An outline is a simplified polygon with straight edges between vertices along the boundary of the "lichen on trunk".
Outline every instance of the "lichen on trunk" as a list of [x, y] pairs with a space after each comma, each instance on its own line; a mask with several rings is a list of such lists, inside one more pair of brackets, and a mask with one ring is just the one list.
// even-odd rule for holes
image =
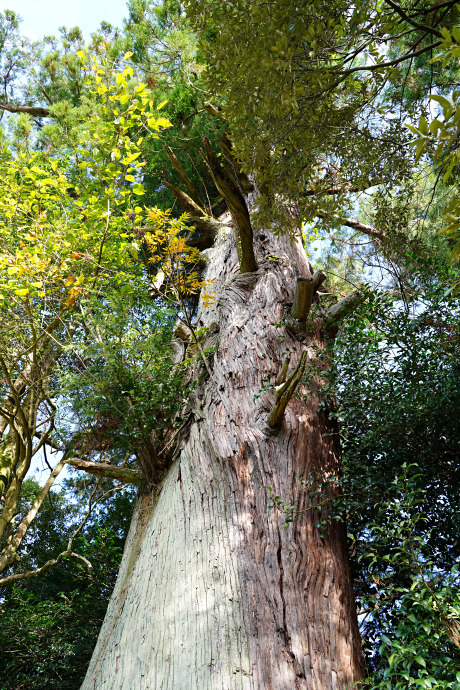
[[[217, 299], [213, 307], [200, 304], [197, 327], [219, 323], [217, 346], [211, 363], [212, 375], [206, 377], [195, 391], [190, 403], [191, 423], [156, 494], [139, 499], [124, 554], [120, 573], [82, 690], [104, 689], [221, 690], [344, 690], [363, 677], [363, 665], [343, 525], [334, 522], [322, 538], [308, 512], [299, 515], [288, 530], [283, 530], [276, 512], [269, 510], [268, 486], [288, 500], [306, 507], [298, 478], [312, 471], [340, 473], [340, 454], [334, 426], [307, 387], [300, 383], [299, 394], [288, 402], [280, 428], [271, 430], [267, 421], [275, 399], [274, 390], [263, 391], [268, 378], [275, 382], [288, 350], [293, 368], [305, 351], [313, 358], [312, 342], [282, 325], [292, 303], [298, 278], [312, 278], [301, 243], [268, 231], [254, 235], [257, 272], [240, 274], [235, 239], [228, 218], [212, 248], [203, 252], [209, 261], [206, 271]], [[316, 329], [316, 345], [321, 347], [321, 332]]]

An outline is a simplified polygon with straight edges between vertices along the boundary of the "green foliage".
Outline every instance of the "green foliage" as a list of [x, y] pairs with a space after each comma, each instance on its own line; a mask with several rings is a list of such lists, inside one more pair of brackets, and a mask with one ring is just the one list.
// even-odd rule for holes
[[424, 529], [429, 520], [426, 516], [426, 496], [419, 484], [423, 477], [417, 473], [417, 466], [404, 463], [399, 476], [394, 479], [377, 505], [375, 521], [368, 524], [367, 544], [358, 560], [366, 565], [368, 580], [371, 584], [369, 594], [361, 599], [365, 616], [371, 619], [369, 626], [379, 635], [381, 644], [379, 648], [380, 666], [373, 676], [365, 684], [375, 690], [390, 688], [458, 688], [460, 680], [458, 675], [460, 632], [460, 607], [458, 566], [446, 567], [431, 554], [430, 537], [434, 528]]
[[[456, 593], [460, 525], [456, 508], [460, 483], [458, 460], [460, 453], [460, 436], [457, 422], [460, 400], [458, 361], [460, 338], [458, 327], [458, 299], [445, 294], [445, 288], [428, 273], [418, 275], [418, 290], [405, 304], [385, 296], [375, 296], [345, 323], [339, 336], [335, 362], [335, 415], [340, 423], [346, 472], [343, 487], [348, 529], [353, 538], [351, 550], [358, 606], [368, 614], [361, 621], [369, 669], [375, 671], [375, 687], [408, 687], [408, 677], [416, 678], [415, 687], [455, 687], [455, 672], [459, 662], [458, 651], [449, 636], [449, 625], [455, 627], [458, 616]], [[424, 658], [426, 665], [417, 661], [416, 657]], [[374, 649], [378, 639], [381, 650]]]
[[[209, 209], [219, 201], [219, 196], [210, 176], [201, 152], [204, 136], [208, 136], [216, 149], [216, 134], [225, 130], [226, 124], [209, 115], [203, 107], [204, 92], [201, 81], [202, 66], [197, 59], [197, 41], [184, 14], [181, 3], [174, 0], [159, 2], [155, 0], [131, 0], [128, 4], [129, 17], [124, 26], [124, 34], [132, 52], [131, 62], [134, 68], [155, 92], [156, 103], [165, 102], [164, 113], [173, 125], [162, 137], [163, 143], [173, 149], [187, 175], [198, 192], [199, 198], [194, 199], [203, 207]], [[156, 205], [163, 210], [175, 208], [176, 202], [170, 190], [159, 183], [165, 180], [182, 189], [184, 182], [173, 167], [163, 148], [146, 141], [144, 148], [147, 163], [145, 171], [145, 184], [149, 203]]]
[[[460, 201], [458, 197], [457, 183], [458, 171], [460, 160], [460, 155], [457, 143], [460, 118], [459, 95], [458, 90], [453, 90], [448, 97], [438, 94], [430, 94], [431, 99], [442, 113], [442, 117], [434, 117], [429, 121], [421, 115], [417, 126], [408, 125], [410, 130], [418, 137], [411, 143], [415, 146], [416, 154], [416, 160], [420, 159], [424, 152], [430, 151], [439, 174], [444, 184], [450, 183], [452, 190], [448, 201], [443, 212], [443, 224], [442, 231], [448, 235], [452, 245], [451, 261], [456, 263], [460, 262]], [[454, 26], [451, 34], [446, 28], [442, 28], [442, 39], [440, 47], [440, 53], [433, 58], [432, 62], [442, 62], [443, 69], [460, 56], [460, 27]]]
[[173, 366], [171, 359], [171, 334], [176, 314], [153, 302], [144, 287], [138, 285], [136, 290], [123, 290], [105, 294], [103, 301], [90, 301], [81, 304], [81, 327], [76, 332], [61, 366], [61, 411], [58, 426], [60, 435], [78, 453], [83, 453], [85, 457], [108, 458], [117, 463], [127, 459], [134, 460], [145, 451], [145, 446], [154, 443], [158, 451], [165, 443], [166, 435], [181, 423], [179, 413], [188, 392], [183, 380], [184, 372], [180, 366]]
[[[411, 155], [407, 147], [408, 133], [401, 119], [394, 114], [399, 109], [405, 67], [377, 68], [378, 63], [385, 64], [384, 54], [398, 42], [401, 19], [390, 7], [381, 8], [380, 3], [312, 2], [216, 3], [205, 0], [191, 0], [185, 3], [189, 14], [200, 33], [200, 49], [207, 59], [206, 86], [212, 94], [223, 100], [224, 115], [228, 118], [237, 148], [246, 170], [256, 174], [259, 186], [264, 191], [263, 208], [267, 218], [278, 217], [283, 210], [280, 197], [295, 201], [303, 217], [311, 221], [320, 207], [323, 218], [349, 209], [346, 190], [353, 186], [362, 189], [378, 184], [392, 185], [405, 183], [411, 175]], [[389, 82], [400, 85], [397, 96], [391, 103], [383, 104]], [[332, 186], [342, 188], [342, 193], [335, 196], [318, 194]], [[283, 218], [288, 221], [290, 204], [286, 202]]]
[[14, 94], [14, 88], [16, 80], [20, 80], [24, 75], [27, 64], [27, 51], [29, 47], [28, 41], [21, 36], [19, 30], [21, 18], [16, 12], [8, 9], [0, 12], [0, 61], [1, 103], [10, 100]]
[[[0, 609], [2, 621], [0, 632], [1, 657], [0, 662], [0, 686], [6, 690], [79, 688], [91, 656], [117, 574], [132, 509], [132, 492], [126, 491], [114, 493], [104, 503], [78, 540], [77, 549], [86, 554], [93, 567], [90, 571], [76, 561], [66, 561], [39, 577], [0, 590]], [[85, 511], [87, 482], [70, 482], [65, 491], [53, 492], [33, 524], [33, 529], [21, 549], [22, 562], [16, 568], [40, 564], [65, 546], [66, 541]], [[25, 481], [20, 510], [26, 510], [41, 488], [33, 479]], [[114, 488], [107, 481], [103, 489]]]

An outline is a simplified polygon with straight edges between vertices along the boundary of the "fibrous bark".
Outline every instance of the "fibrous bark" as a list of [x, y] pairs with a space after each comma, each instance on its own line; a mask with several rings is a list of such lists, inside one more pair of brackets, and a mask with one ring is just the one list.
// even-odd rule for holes
[[[200, 306], [197, 326], [201, 328], [219, 322], [218, 343], [211, 366], [212, 371], [194, 391], [188, 412], [192, 420], [158, 492], [138, 500], [117, 583], [82, 690], [344, 690], [364, 676], [352, 586], [347, 560], [345, 527], [334, 521], [322, 539], [308, 510], [297, 516], [289, 530], [282, 530], [276, 511], [270, 511], [267, 486], [301, 510], [307, 506], [297, 477], [316, 471], [334, 476], [341, 471], [336, 427], [309, 391], [320, 386], [317, 380], [299, 384], [299, 396], [289, 399], [280, 429], [274, 435], [266, 422], [275, 398], [274, 390], [264, 390], [268, 378], [274, 381], [281, 371], [286, 351], [290, 351], [293, 369], [305, 355], [314, 356], [313, 347], [280, 326], [287, 305], [292, 303], [296, 277], [311, 278], [304, 251], [298, 243], [270, 233], [264, 240], [254, 238], [259, 271], [241, 275], [233, 232], [228, 226], [219, 236], [214, 247], [205, 252], [209, 261], [206, 275], [217, 298], [214, 306]], [[277, 255], [278, 262], [264, 260], [268, 255]], [[319, 334], [314, 345], [323, 346]]]

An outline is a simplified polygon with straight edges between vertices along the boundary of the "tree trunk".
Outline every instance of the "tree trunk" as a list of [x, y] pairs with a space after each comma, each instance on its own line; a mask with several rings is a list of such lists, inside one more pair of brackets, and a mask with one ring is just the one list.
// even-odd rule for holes
[[254, 236], [259, 271], [251, 274], [239, 274], [235, 240], [228, 220], [213, 248], [204, 252], [208, 257], [207, 279], [217, 279], [208, 289], [219, 297], [214, 307], [200, 307], [198, 327], [220, 324], [210, 376], [195, 389], [191, 404], [192, 422], [157, 494], [138, 499], [117, 583], [82, 690], [231, 690], [235, 689], [280, 690], [344, 690], [363, 677], [364, 673], [352, 586], [347, 558], [344, 526], [333, 521], [322, 539], [309, 512], [300, 515], [285, 531], [277, 511], [269, 510], [268, 486], [289, 502], [299, 502], [299, 509], [306, 506], [298, 477], [315, 470], [335, 474], [341, 471], [338, 441], [334, 426], [311, 391], [319, 382], [311, 379], [288, 404], [280, 429], [270, 430], [267, 421], [276, 396], [273, 390], [260, 391], [279, 375], [286, 352], [291, 352], [291, 369], [296, 366], [305, 348], [313, 358], [313, 344], [321, 346], [321, 335], [317, 331], [315, 343], [299, 339], [281, 323], [292, 301], [298, 277], [311, 278], [305, 253], [300, 243], [269, 233]]

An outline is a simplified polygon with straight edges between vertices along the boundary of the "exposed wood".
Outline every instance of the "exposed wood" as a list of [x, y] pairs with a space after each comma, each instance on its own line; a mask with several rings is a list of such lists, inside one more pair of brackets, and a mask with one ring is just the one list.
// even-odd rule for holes
[[190, 196], [170, 183], [165, 181], [166, 186], [172, 191], [176, 199], [180, 205], [186, 212], [190, 214], [190, 219], [200, 234], [198, 236], [192, 235], [187, 242], [191, 246], [195, 246], [202, 250], [211, 247], [218, 232], [221, 226], [220, 222], [205, 212], [201, 207], [196, 204]]
[[24, 113], [29, 114], [34, 117], [49, 117], [49, 111], [47, 108], [32, 106], [24, 106], [7, 103], [0, 103], [0, 109], [13, 113]]
[[303, 351], [299, 362], [297, 366], [287, 378], [285, 382], [277, 387], [276, 392], [276, 398], [268, 419], [268, 426], [273, 429], [281, 425], [286, 407], [300, 382], [304, 373], [307, 360], [307, 352]]
[[233, 151], [233, 145], [231, 141], [227, 136], [217, 135], [219, 146], [222, 152], [234, 169], [240, 187], [243, 194], [248, 194], [254, 190], [254, 184], [249, 179], [247, 175], [242, 171], [239, 163], [235, 157]]
[[211, 147], [208, 139], [204, 138], [204, 143], [206, 155], [206, 159], [212, 176], [219, 193], [223, 196], [228, 205], [235, 227], [236, 241], [240, 271], [241, 273], [252, 272], [256, 271], [258, 267], [254, 252], [253, 239], [253, 231], [248, 209], [243, 195], [239, 189], [238, 185], [231, 175], [224, 171]]
[[109, 478], [130, 484], [139, 485], [142, 483], [142, 476], [138, 471], [127, 468], [101, 463], [92, 462], [74, 458], [65, 459], [66, 464], [70, 465], [76, 469], [81, 470], [101, 478]]
[[322, 271], [316, 271], [311, 279], [299, 278], [297, 281], [294, 297], [294, 301], [291, 310], [291, 316], [301, 322], [305, 322], [311, 307], [313, 296], [315, 292], [327, 278], [326, 274]]
[[186, 173], [179, 160], [170, 147], [164, 144], [164, 149], [167, 155], [173, 166], [180, 176], [185, 183], [190, 193], [191, 197], [204, 212], [205, 205], [201, 199], [200, 195], [197, 189]]

